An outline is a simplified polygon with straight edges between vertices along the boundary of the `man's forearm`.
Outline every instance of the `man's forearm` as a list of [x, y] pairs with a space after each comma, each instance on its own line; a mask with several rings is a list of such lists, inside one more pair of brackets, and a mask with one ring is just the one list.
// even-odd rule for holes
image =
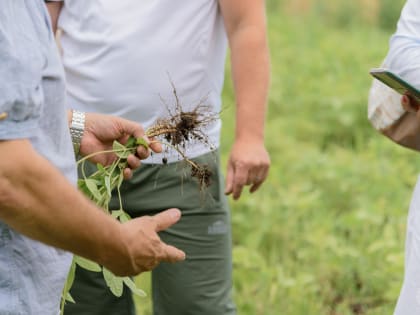
[[232, 74], [237, 108], [236, 115], [236, 138], [256, 137], [262, 140], [264, 137], [264, 126], [266, 111], [267, 96], [269, 87], [269, 55], [265, 31], [259, 28], [249, 27], [236, 31], [231, 37], [230, 42], [231, 52]]
[[2, 155], [0, 162], [0, 219], [19, 232], [29, 237], [45, 243], [74, 253], [102, 263], [107, 261], [107, 253], [117, 254], [124, 249], [121, 245], [119, 223], [97, 208], [71, 185], [62, 174], [45, 159], [36, 153], [27, 140], [14, 140], [12, 141], [0, 141], [0, 151]]
[[264, 139], [264, 126], [267, 97], [269, 85], [269, 54], [266, 30], [266, 20], [264, 0], [219, 0], [227, 32], [231, 54], [232, 76], [236, 101], [237, 110], [236, 115], [236, 139], [244, 139], [248, 140], [252, 137], [258, 141]]

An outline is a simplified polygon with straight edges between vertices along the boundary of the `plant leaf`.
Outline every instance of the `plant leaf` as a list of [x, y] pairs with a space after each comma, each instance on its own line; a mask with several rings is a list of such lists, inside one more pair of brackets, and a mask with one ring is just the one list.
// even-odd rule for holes
[[124, 277], [123, 280], [124, 284], [130, 289], [132, 293], [138, 296], [142, 297], [146, 297], [147, 295], [144, 291], [138, 288], [132, 279], [128, 277]]
[[97, 200], [101, 200], [102, 198], [102, 196], [99, 191], [97, 187], [97, 181], [89, 178], [86, 178], [85, 181], [86, 186], [93, 197]]
[[131, 218], [126, 212], [122, 210], [121, 212], [123, 212], [119, 215], [119, 219], [121, 223], [124, 223], [130, 220], [131, 220]]
[[65, 287], [69, 289], [69, 291], [72, 286], [74, 281], [75, 276], [76, 264], [75, 260], [75, 256], [74, 255], [67, 278], [66, 282], [66, 286]]
[[114, 152], [118, 157], [126, 159], [130, 154], [130, 151], [122, 144], [115, 140], [113, 143], [113, 150]]
[[103, 274], [105, 281], [113, 294], [117, 297], [121, 296], [123, 292], [123, 278], [119, 277], [116, 276], [107, 269], [103, 267]]
[[78, 179], [77, 184], [79, 190], [86, 196], [90, 196], [90, 192], [86, 185], [85, 180], [83, 179]]
[[136, 144], [140, 146], [142, 146], [147, 149], [149, 148], [149, 146], [145, 139], [143, 138], [137, 138], [136, 140]]
[[120, 217], [119, 216], [124, 212], [121, 210], [114, 210], [116, 211], [112, 211], [111, 216], [116, 219]]
[[98, 171], [99, 171], [103, 173], [106, 173], [107, 172], [103, 165], [99, 163], [96, 164]]
[[67, 292], [66, 297], [66, 301], [73, 303], [77, 303], [75, 301], [69, 292]]
[[117, 187], [120, 187], [122, 184], [124, 180], [124, 176], [123, 172], [120, 172], [118, 180]]
[[104, 181], [106, 189], [107, 194], [110, 198], [111, 196], [111, 183], [110, 176], [108, 175], [104, 177]]
[[102, 267], [98, 264], [89, 260], [79, 256], [75, 256], [74, 260], [79, 266], [90, 271], [96, 272], [100, 272], [102, 269]]

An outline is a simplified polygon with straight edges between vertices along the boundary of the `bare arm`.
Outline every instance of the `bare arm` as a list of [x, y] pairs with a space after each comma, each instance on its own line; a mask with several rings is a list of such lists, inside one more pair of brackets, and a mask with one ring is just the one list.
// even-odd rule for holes
[[47, 1], [46, 4], [51, 18], [51, 22], [53, 30], [53, 33], [56, 34], [57, 28], [57, 24], [58, 20], [63, 4], [63, 2], [61, 1]]
[[155, 231], [166, 228], [176, 222], [179, 218], [179, 212], [169, 212], [158, 218], [148, 217], [133, 220], [126, 224], [122, 225], [98, 208], [74, 188], [49, 162], [34, 151], [28, 140], [13, 140], [11, 141], [0, 141], [0, 153], [2, 157], [0, 161], [0, 219], [19, 232], [29, 237], [53, 246], [67, 250], [98, 262], [106, 266], [118, 275], [136, 274], [154, 267], [159, 260], [176, 261], [184, 258], [184, 254], [180, 251], [161, 242]]
[[263, 0], [219, 0], [228, 36], [231, 53], [232, 75], [236, 100], [236, 118], [235, 141], [231, 154], [228, 167], [226, 190], [227, 194], [233, 193], [235, 199], [239, 198], [244, 185], [251, 185], [251, 192], [255, 191], [266, 178], [270, 162], [268, 154], [264, 146], [264, 131], [267, 97], [268, 93], [270, 72], [268, 43], [267, 42], [266, 27], [265, 4]]

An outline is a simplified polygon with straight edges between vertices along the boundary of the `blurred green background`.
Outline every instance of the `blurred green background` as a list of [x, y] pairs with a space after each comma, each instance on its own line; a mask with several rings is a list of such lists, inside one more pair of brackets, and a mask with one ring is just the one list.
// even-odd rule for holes
[[[269, 33], [272, 65], [272, 81], [266, 130], [266, 141], [272, 160], [272, 168], [267, 181], [256, 194], [245, 193], [239, 202], [231, 202], [234, 246], [234, 293], [239, 315], [316, 315], [377, 315], [392, 314], [403, 278], [404, 245], [407, 210], [419, 168], [418, 154], [398, 146], [376, 132], [367, 120], [367, 99], [371, 78], [368, 73], [370, 68], [379, 66], [388, 49], [388, 40], [394, 31], [404, 0], [267, 0]], [[225, 163], [233, 140], [234, 105], [230, 75], [227, 71], [224, 98], [222, 154]], [[137, 299], [139, 315], [150, 315], [150, 299]], [[148, 290], [149, 274], [137, 278], [139, 286]]]

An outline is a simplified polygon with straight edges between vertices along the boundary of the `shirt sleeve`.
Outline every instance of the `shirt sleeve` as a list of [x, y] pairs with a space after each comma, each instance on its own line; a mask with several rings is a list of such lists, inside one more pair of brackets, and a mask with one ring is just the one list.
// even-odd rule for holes
[[402, 10], [400, 18], [398, 22], [396, 31], [390, 40], [389, 50], [386, 58], [384, 62], [384, 66], [390, 69], [415, 86], [420, 88], [420, 1], [416, 0], [408, 0]]
[[45, 62], [36, 32], [34, 30], [30, 13], [24, 5], [24, 1], [5, 0], [0, 2], [0, 79], [0, 139], [5, 140], [25, 138], [29, 138], [37, 128], [43, 102], [42, 75], [42, 70]]

